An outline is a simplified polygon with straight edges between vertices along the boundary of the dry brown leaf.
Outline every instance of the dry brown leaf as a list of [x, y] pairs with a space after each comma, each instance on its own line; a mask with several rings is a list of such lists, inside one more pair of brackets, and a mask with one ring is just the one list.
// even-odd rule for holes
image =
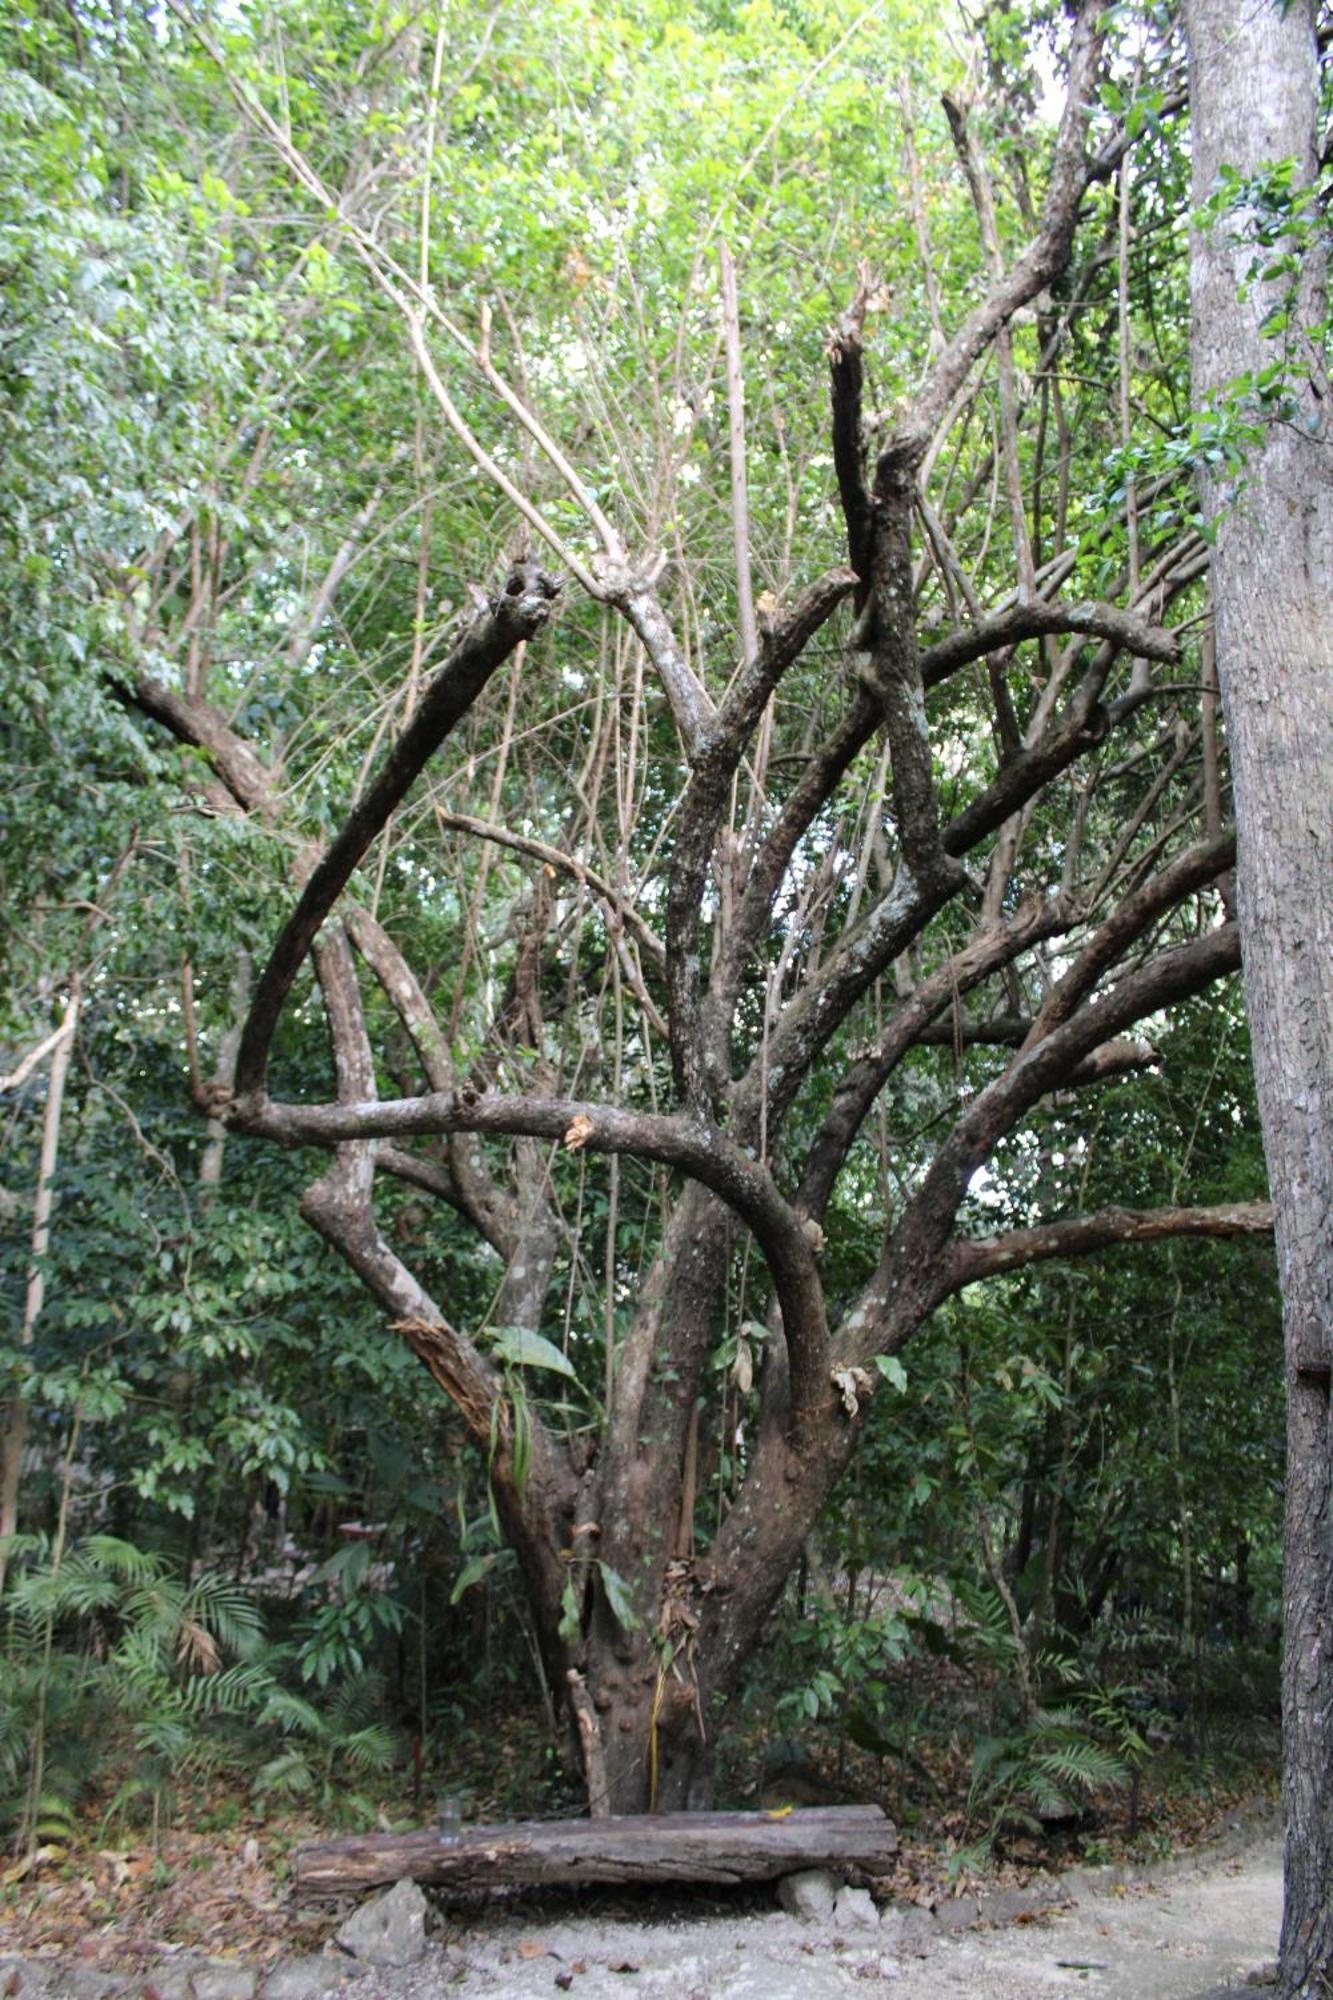
[[552, 1955], [543, 1941], [531, 1939], [523, 1939], [517, 1943], [517, 1952], [520, 1957], [526, 1960], [532, 1960]]
[[67, 1851], [63, 1846], [52, 1844], [41, 1846], [0, 1875], [0, 1884], [10, 1886], [22, 1880], [33, 1870], [50, 1860], [64, 1860]]
[[182, 1617], [176, 1653], [177, 1664], [189, 1670], [207, 1674], [214, 1674], [221, 1666], [221, 1652], [215, 1639], [209, 1631], [189, 1616]]

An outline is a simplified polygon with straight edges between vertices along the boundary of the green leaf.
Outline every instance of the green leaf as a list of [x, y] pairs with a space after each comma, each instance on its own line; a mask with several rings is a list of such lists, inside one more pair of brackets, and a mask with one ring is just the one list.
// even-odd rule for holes
[[450, 1607], [456, 1605], [467, 1591], [498, 1567], [513, 1559], [513, 1552], [507, 1548], [489, 1552], [472, 1558], [464, 1565], [450, 1593], [449, 1600]]
[[619, 1573], [612, 1566], [599, 1561], [597, 1565], [609, 1607], [618, 1625], [627, 1633], [639, 1629], [640, 1621], [634, 1611], [628, 1587]]
[[493, 1343], [493, 1352], [510, 1366], [544, 1368], [577, 1381], [576, 1372], [565, 1354], [545, 1337], [529, 1329], [512, 1327], [497, 1330]]

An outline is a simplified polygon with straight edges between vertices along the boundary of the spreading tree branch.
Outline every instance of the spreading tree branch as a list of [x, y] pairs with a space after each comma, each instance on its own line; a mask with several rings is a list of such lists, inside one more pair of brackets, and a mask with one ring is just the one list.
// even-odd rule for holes
[[1166, 1207], [1145, 1211], [1116, 1207], [1045, 1225], [1006, 1232], [992, 1237], [957, 1241], [949, 1247], [940, 1277], [946, 1296], [980, 1279], [1042, 1261], [1090, 1254], [1112, 1246], [1156, 1242], [1190, 1236], [1236, 1239], [1255, 1235], [1272, 1236], [1274, 1211], [1267, 1201], [1192, 1207]]

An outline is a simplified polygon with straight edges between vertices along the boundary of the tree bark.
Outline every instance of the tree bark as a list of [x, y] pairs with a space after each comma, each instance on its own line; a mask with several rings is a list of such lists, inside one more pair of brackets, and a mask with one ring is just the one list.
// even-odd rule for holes
[[[1273, 1200], [1285, 1330], [1288, 1415], [1285, 1545], [1284, 1779], [1286, 1890], [1279, 1983], [1283, 2000], [1303, 2000], [1333, 1989], [1333, 1510], [1328, 1362], [1333, 1338], [1333, 744], [1333, 651], [1326, 602], [1333, 561], [1333, 476], [1330, 472], [1327, 385], [1308, 327], [1323, 315], [1326, 257], [1317, 225], [1304, 245], [1287, 338], [1289, 408], [1249, 451], [1241, 485], [1230, 491], [1218, 469], [1206, 466], [1201, 495], [1205, 515], [1216, 519], [1214, 586], [1218, 670], [1226, 718], [1238, 827], [1239, 913], [1259, 1104]], [[1315, 179], [1318, 73], [1312, 9], [1303, 4], [1236, 7], [1231, 0], [1188, 0], [1196, 213], [1225, 166], [1248, 178], [1279, 161], [1296, 159], [1298, 188]], [[1197, 408], [1281, 356], [1283, 346], [1260, 326], [1286, 280], [1243, 286], [1256, 248], [1244, 239], [1247, 210], [1237, 206], [1208, 227], [1196, 224], [1191, 259], [1193, 399]]]

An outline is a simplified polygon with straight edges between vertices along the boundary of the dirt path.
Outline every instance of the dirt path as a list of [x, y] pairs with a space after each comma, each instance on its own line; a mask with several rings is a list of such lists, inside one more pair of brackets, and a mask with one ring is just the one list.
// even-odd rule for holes
[[[1280, 1844], [1272, 1820], [1239, 1814], [1209, 1851], [1118, 1883], [1106, 1870], [1050, 1879], [1048, 1884], [944, 1905], [937, 1914], [893, 1904], [880, 1911], [858, 1891], [829, 1919], [807, 1922], [776, 1909], [763, 1889], [626, 1896], [566, 1895], [483, 1905], [438, 1927], [415, 1964], [377, 1971], [330, 1943], [302, 1960], [278, 1953], [262, 1964], [242, 1956], [204, 1961], [166, 1943], [147, 1970], [112, 1971], [96, 1956], [0, 1956], [0, 1992], [34, 2000], [448, 2000], [530, 2000], [567, 1991], [578, 2000], [888, 2000], [1037, 2000], [1080, 1991], [1104, 2000], [1208, 2000], [1245, 1989], [1246, 1975], [1274, 1959], [1281, 1911]], [[422, 1950], [419, 1913], [414, 1950]]]
[[432, 1965], [375, 1986], [358, 1981], [354, 1992], [381, 2000], [430, 2000], [445, 1993], [513, 2000], [564, 1990], [586, 2000], [831, 2000], [878, 1994], [897, 2000], [1031, 2000], [1078, 1991], [1106, 2000], [1195, 2000], [1244, 1985], [1246, 1974], [1274, 1958], [1281, 1912], [1281, 1846], [1271, 1833], [1238, 1855], [1121, 1884], [1068, 1883], [1066, 1907], [1028, 1907], [1017, 1920], [1001, 1906], [969, 1927], [953, 1928], [926, 1913], [886, 1911], [879, 1928], [815, 1927], [776, 1911], [692, 1918], [679, 1907], [646, 1923], [586, 1915], [492, 1917], [461, 1932]]

